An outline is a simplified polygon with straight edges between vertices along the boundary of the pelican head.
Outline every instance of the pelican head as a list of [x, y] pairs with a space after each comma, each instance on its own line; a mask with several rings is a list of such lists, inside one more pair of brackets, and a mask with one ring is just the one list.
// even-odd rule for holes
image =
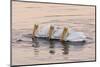
[[51, 39], [54, 29], [53, 25], [52, 27], [51, 25], [48, 32], [48, 38]]
[[39, 25], [35, 24], [33, 30], [32, 38], [36, 37], [35, 36], [35, 34], [38, 28], [38, 26]]
[[68, 33], [68, 28], [66, 27], [64, 27], [60, 40], [60, 41], [64, 41], [64, 37], [66, 37], [66, 33], [68, 37], [69, 31]]

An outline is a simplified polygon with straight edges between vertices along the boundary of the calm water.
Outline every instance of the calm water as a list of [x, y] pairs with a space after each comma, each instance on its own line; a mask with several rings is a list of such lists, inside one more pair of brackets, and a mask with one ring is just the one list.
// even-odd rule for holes
[[[13, 17], [12, 15], [12, 64], [15, 65], [19, 65], [36, 64], [54, 63], [66, 62], [70, 62], [85, 61], [91, 61], [95, 60], [95, 9], [94, 7], [82, 6], [64, 5], [48, 4], [34, 3], [30, 3], [18, 2], [14, 1], [13, 4], [12, 9], [13, 7], [12, 13]], [[33, 42], [32, 39], [32, 34], [33, 24], [36, 24], [34, 23], [43, 24], [51, 24], [49, 23], [64, 25], [68, 25], [70, 28], [80, 32], [83, 32], [87, 37], [87, 38], [86, 42], [61, 42], [58, 40], [53, 40], [49, 41], [48, 39], [38, 38], [36, 38]], [[51, 8], [54, 7], [56, 8]]]

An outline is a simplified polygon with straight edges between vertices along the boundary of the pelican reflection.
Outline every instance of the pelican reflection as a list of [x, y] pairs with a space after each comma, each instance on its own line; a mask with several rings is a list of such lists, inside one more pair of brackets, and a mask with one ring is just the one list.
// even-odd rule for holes
[[39, 55], [39, 43], [38, 38], [34, 38], [32, 42], [32, 47], [34, 47], [34, 55], [37, 55], [35, 56]]
[[32, 38], [32, 47], [37, 48], [39, 47], [39, 42], [38, 38], [34, 38], [33, 40]]
[[49, 53], [53, 55], [55, 54], [55, 44], [53, 40], [49, 40], [49, 45], [50, 43], [49, 49], [50, 47]]
[[69, 44], [66, 43], [62, 41], [61, 44], [63, 46], [63, 50], [62, 48], [63, 51], [64, 56], [65, 55], [69, 53]]

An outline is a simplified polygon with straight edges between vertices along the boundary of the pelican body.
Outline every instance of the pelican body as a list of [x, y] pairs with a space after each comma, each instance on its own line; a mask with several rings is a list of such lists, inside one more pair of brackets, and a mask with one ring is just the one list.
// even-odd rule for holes
[[84, 33], [75, 31], [70, 29], [66, 26], [61, 25], [63, 26], [59, 25], [34, 25], [33, 34], [33, 38], [36, 37], [44, 37], [42, 38], [47, 37], [50, 39], [59, 39], [61, 41], [70, 41], [74, 42], [81, 41], [85, 41], [86, 39], [86, 35], [85, 37]]

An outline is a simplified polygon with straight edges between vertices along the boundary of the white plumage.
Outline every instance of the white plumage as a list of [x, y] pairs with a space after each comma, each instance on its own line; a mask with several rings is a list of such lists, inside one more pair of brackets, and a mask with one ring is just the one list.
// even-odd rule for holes
[[62, 33], [64, 30], [64, 28], [68, 28], [68, 30], [64, 36], [64, 38], [63, 36], [64, 41], [75, 41], [73, 42], [80, 41], [85, 41], [86, 39], [86, 37], [83, 32], [79, 32], [74, 30], [72, 30], [66, 26], [61, 25], [63, 26], [59, 25], [39, 25], [37, 31], [35, 32], [35, 36], [38, 37], [49, 37], [48, 33], [50, 29], [50, 26], [54, 27], [54, 28], [51, 35], [51, 39], [61, 39]]

